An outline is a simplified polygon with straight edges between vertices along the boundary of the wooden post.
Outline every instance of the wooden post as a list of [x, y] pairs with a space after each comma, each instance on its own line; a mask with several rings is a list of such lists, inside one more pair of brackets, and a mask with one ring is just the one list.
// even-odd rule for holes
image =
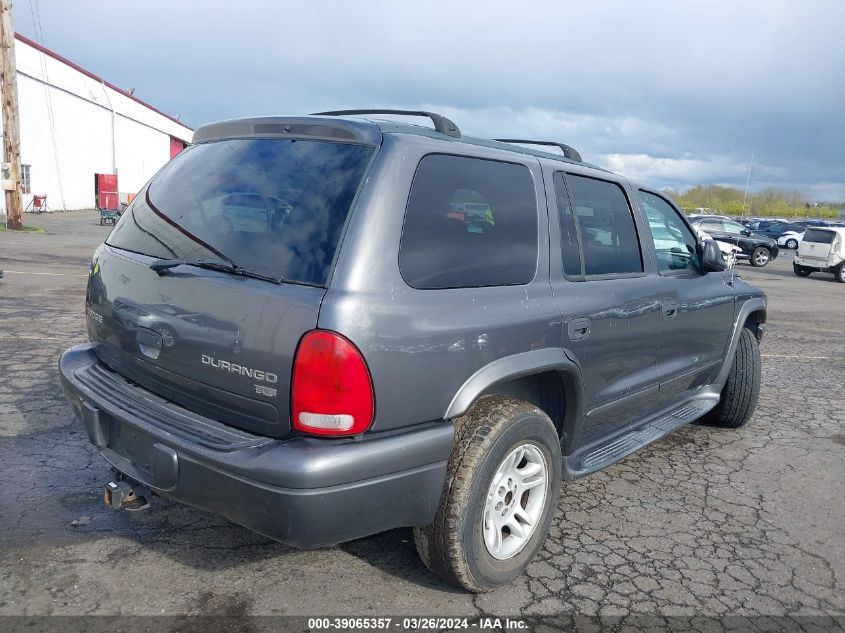
[[15, 53], [15, 37], [12, 12], [12, 0], [0, 0], [0, 95], [2, 99], [3, 146], [3, 161], [10, 164], [10, 179], [14, 186], [10, 189], [5, 190], [7, 225], [9, 229], [23, 229], [23, 212], [21, 190], [20, 129], [18, 113], [17, 75]]

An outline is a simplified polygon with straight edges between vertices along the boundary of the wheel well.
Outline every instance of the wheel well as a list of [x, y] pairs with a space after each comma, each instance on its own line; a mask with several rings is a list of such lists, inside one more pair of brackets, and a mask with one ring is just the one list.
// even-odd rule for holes
[[749, 329], [759, 341], [762, 338], [765, 327], [766, 319], [766, 311], [761, 309], [760, 310], [756, 310], [750, 313], [746, 319], [743, 327]]
[[567, 374], [559, 371], [550, 370], [535, 374], [514, 378], [492, 385], [483, 391], [479, 396], [492, 395], [502, 395], [529, 402], [539, 408], [547, 414], [555, 426], [559, 437], [563, 438], [567, 430], [566, 422], [570, 422], [573, 418], [575, 402], [573, 381]]

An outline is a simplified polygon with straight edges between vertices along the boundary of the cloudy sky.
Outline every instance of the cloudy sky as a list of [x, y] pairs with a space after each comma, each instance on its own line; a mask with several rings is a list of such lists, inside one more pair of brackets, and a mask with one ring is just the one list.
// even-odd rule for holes
[[244, 0], [165, 1], [15, 0], [15, 29], [34, 40], [38, 14], [44, 45], [168, 112], [194, 127], [215, 120], [251, 115], [307, 113], [331, 108], [376, 106], [432, 109], [453, 118], [465, 133], [481, 136], [518, 136], [560, 140], [577, 147], [586, 160], [658, 186], [683, 187], [701, 183], [744, 186], [750, 158], [754, 155], [753, 188], [772, 186], [802, 190], [814, 199], [845, 201], [845, 2], [836, 0], [581, 1], [534, 2], [526, 0], [472, 2], [342, 1], [300, 2]]

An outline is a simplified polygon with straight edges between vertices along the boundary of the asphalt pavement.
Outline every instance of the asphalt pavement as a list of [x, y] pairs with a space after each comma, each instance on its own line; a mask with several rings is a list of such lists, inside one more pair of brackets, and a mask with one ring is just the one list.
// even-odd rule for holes
[[147, 512], [110, 512], [101, 504], [102, 485], [111, 475], [61, 396], [56, 367], [61, 351], [86, 339], [82, 307], [91, 252], [108, 234], [92, 211], [26, 217], [28, 223], [46, 228], [46, 234], [0, 232], [0, 266], [6, 273], [0, 284], [0, 615], [161, 614], [233, 616], [253, 614], [345, 615], [573, 615], [845, 615], [845, 392], [842, 388], [845, 371], [845, 287], [826, 274], [801, 279], [792, 274], [789, 251], [762, 270], [741, 264], [736, 271], [769, 293], [768, 331], [762, 345], [763, 382], [758, 409], [749, 425], [736, 431], [691, 425], [594, 476], [565, 484], [549, 539], [524, 576], [509, 586], [479, 597], [454, 590], [426, 571], [415, 552], [410, 530], [397, 530], [330, 548], [302, 551], [283, 546], [210, 514], [158, 498]]

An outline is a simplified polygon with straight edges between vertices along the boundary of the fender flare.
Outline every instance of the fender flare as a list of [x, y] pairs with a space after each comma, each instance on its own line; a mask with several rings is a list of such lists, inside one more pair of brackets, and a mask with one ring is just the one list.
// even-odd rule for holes
[[[568, 357], [562, 348], [545, 348], [516, 354], [495, 360], [480, 368], [464, 382], [452, 399], [443, 417], [448, 420], [459, 416], [466, 412], [477, 398], [487, 389], [497, 384], [521, 377], [552, 370], [566, 374], [573, 389], [575, 402], [567, 403], [567, 413], [573, 412], [576, 419], [580, 417], [579, 413], [583, 402], [583, 381], [579, 367]], [[575, 420], [566, 420], [566, 427], [571, 427]], [[577, 409], [571, 410], [571, 405]]]
[[726, 382], [731, 369], [733, 365], [733, 361], [741, 332], [748, 317], [751, 313], [762, 310], [765, 313], [767, 309], [765, 297], [752, 297], [744, 302], [740, 309], [734, 324], [730, 341], [727, 352], [723, 361], [722, 367], [714, 383], [721, 388]]

